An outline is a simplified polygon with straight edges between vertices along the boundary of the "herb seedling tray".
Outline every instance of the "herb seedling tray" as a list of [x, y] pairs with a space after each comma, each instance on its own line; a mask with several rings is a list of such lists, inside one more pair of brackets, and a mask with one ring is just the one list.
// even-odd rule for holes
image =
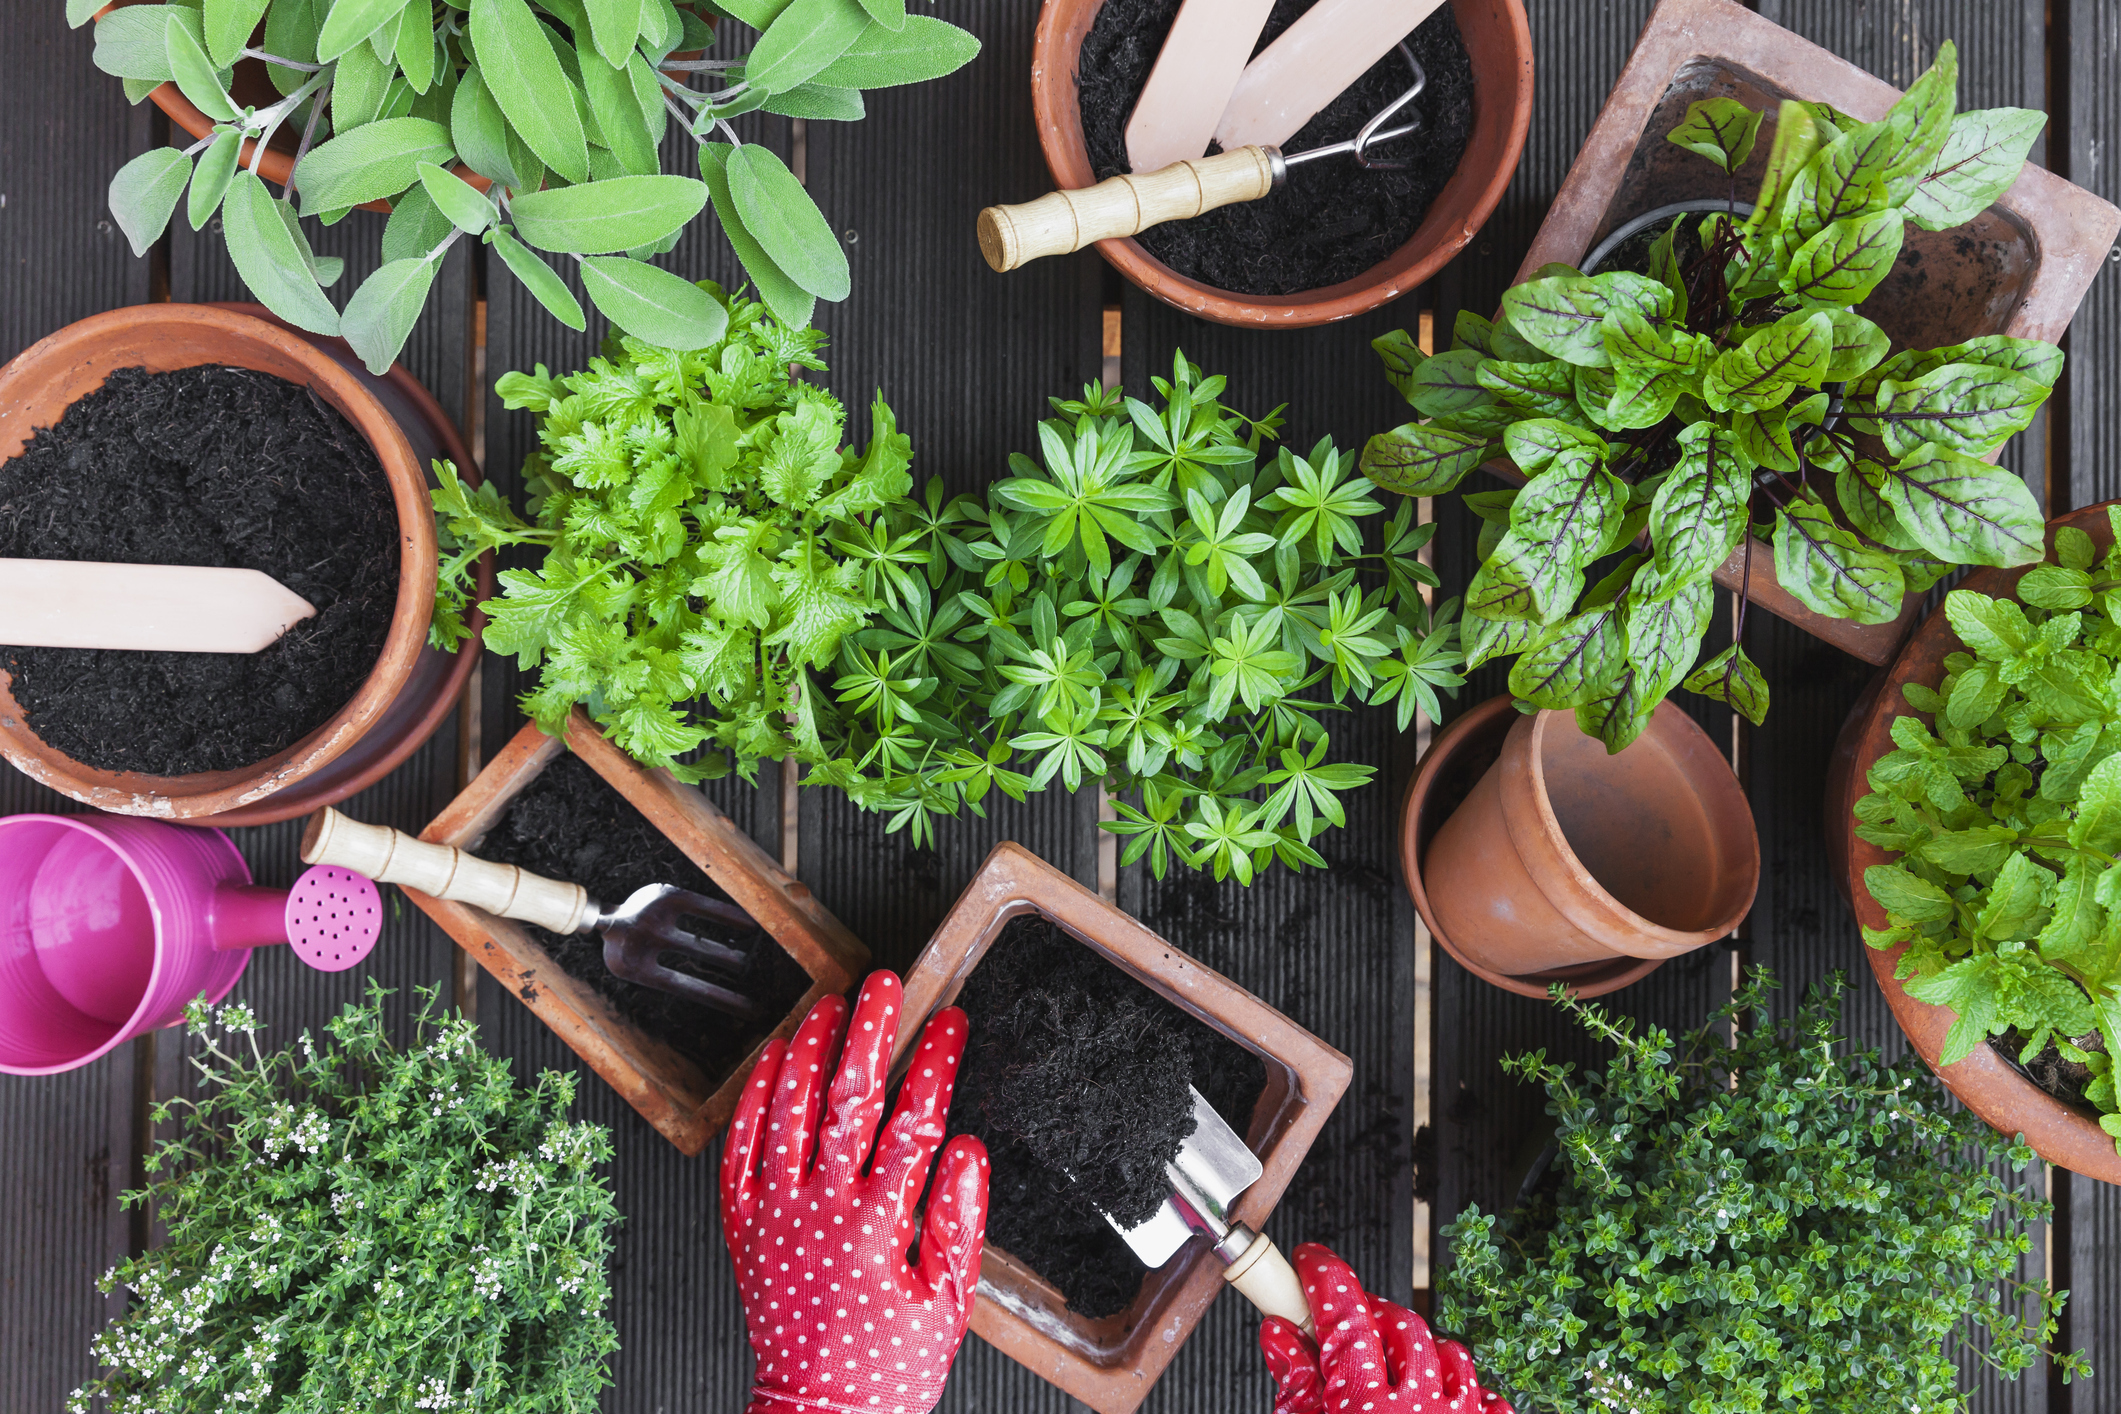
[[[1014, 842], [997, 844], [908, 973], [894, 1065], [901, 1067], [928, 1018], [951, 1003], [1012, 917], [1039, 912], [1137, 981], [1263, 1059], [1267, 1083], [1251, 1116], [1226, 1116], [1262, 1161], [1265, 1171], [1232, 1208], [1232, 1219], [1260, 1231], [1352, 1079], [1351, 1060], [1253, 995], [1195, 961], [1126, 914]], [[1133, 1304], [1119, 1315], [1093, 1320], [1068, 1310], [1062, 1293], [1006, 1252], [990, 1244], [985, 1250], [970, 1328], [983, 1339], [1100, 1414], [1130, 1414], [1142, 1402], [1224, 1285], [1222, 1266], [1204, 1241], [1194, 1241], [1162, 1268], [1148, 1272]]]
[[[1866, 122], [1882, 118], [1901, 91], [1731, 0], [1664, 0], [1653, 12], [1514, 279], [1526, 281], [1545, 263], [1579, 264], [1606, 234], [1638, 215], [1676, 201], [1727, 196], [1732, 180], [1665, 139], [1694, 101], [1725, 95], [1767, 113], [1751, 157], [1734, 178], [1741, 197], [1757, 192], [1782, 98], [1823, 102]], [[1895, 348], [1933, 348], [1992, 333], [2052, 341], [2062, 334], [2121, 230], [2121, 209], [2030, 164], [2000, 201], [1965, 226], [1941, 233], [1909, 228], [1898, 266], [1860, 308], [1892, 336]], [[1888, 664], [1920, 613], [1922, 595], [1909, 595], [1898, 619], [1866, 626], [1814, 613], [1778, 584], [1769, 546], [1753, 543], [1750, 597], [1755, 604], [1873, 665]], [[1718, 586], [1735, 592], [1744, 578], [1745, 544], [1714, 573]], [[1515, 485], [1525, 478], [1500, 460], [1485, 469]]]
[[566, 973], [518, 922], [406, 888], [405, 893], [672, 1143], [688, 1156], [699, 1153], [727, 1122], [759, 1050], [768, 1039], [789, 1037], [817, 999], [847, 991], [868, 968], [869, 951], [797, 880], [697, 790], [630, 760], [578, 709], [568, 718], [564, 740], [527, 724], [420, 837], [473, 851], [514, 800], [563, 750], [570, 749], [672, 841], [810, 975], [813, 984], [790, 1013], [717, 1085], [695, 1063], [619, 1015], [593, 988]]

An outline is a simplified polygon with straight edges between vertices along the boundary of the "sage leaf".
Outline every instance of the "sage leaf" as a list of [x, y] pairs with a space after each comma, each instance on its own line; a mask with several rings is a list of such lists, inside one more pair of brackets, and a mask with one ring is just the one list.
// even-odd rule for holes
[[1860, 623], [1887, 623], [1899, 616], [1905, 586], [1897, 563], [1883, 551], [1868, 548], [1835, 522], [1825, 507], [1803, 499], [1777, 511], [1773, 542], [1776, 574], [1781, 586], [1817, 613]]
[[1486, 458], [1487, 440], [1427, 424], [1409, 423], [1369, 438], [1359, 459], [1360, 472], [1382, 490], [1406, 496], [1432, 496], [1449, 491]]
[[[262, 46], [267, 52], [312, 61], [316, 56], [318, 39], [330, 0], [272, 0], [266, 15]], [[291, 95], [309, 75], [277, 65], [266, 65], [277, 90], [284, 96]]]
[[291, 228], [292, 211], [273, 199], [263, 182], [251, 171], [237, 170], [223, 206], [223, 230], [230, 257], [248, 289], [276, 315], [309, 332], [332, 337], [339, 332], [339, 315], [319, 289], [300, 235]]
[[727, 180], [736, 213], [777, 269], [809, 293], [828, 301], [845, 300], [851, 285], [846, 253], [815, 203], [777, 155], [754, 142], [736, 149], [727, 156]]
[[1784, 98], [1778, 109], [1775, 131], [1753, 213], [1747, 219], [1748, 230], [1771, 229], [1780, 222], [1784, 200], [1794, 179], [1817, 152], [1825, 139], [1807, 107], [1801, 102]]
[[1736, 549], [1748, 529], [1747, 503], [1751, 488], [1735, 434], [1709, 424], [1696, 424], [1680, 433], [1681, 459], [1654, 494], [1649, 513], [1649, 526], [1657, 568], [1667, 582], [1708, 577]]
[[542, 165], [511, 129], [475, 65], [466, 70], [453, 95], [450, 116], [450, 136], [459, 158], [473, 171], [513, 191], [534, 190], [543, 176]]
[[173, 147], [151, 148], [124, 164], [112, 177], [107, 198], [114, 219], [125, 234], [136, 257], [144, 256], [166, 229], [179, 197], [183, 194], [193, 171], [192, 160]]
[[[233, 67], [265, 12], [270, 0], [204, 0], [201, 10], [204, 47], [215, 68], [225, 70]], [[305, 54], [290, 57], [307, 58]]]
[[636, 93], [634, 81], [627, 68], [607, 65], [595, 50], [583, 44], [577, 50], [584, 94], [597, 131], [625, 173], [640, 177], [659, 173], [659, 154]]
[[777, 267], [741, 220], [729, 191], [727, 168], [732, 146], [722, 143], [707, 143], [699, 146], [699, 161], [703, 180], [707, 182], [724, 234], [769, 312], [789, 330], [801, 329], [810, 324], [816, 299]]
[[105, 8], [108, 0], [66, 0], [65, 18], [69, 28], [76, 29], [90, 22], [98, 12]]
[[[395, 200], [382, 237], [381, 253], [384, 263], [425, 256], [437, 247], [456, 227], [438, 206], [425, 184], [424, 178]], [[471, 193], [470, 188], [459, 179], [445, 172], [442, 179]]]
[[507, 266], [549, 312], [564, 325], [578, 331], [586, 329], [586, 318], [578, 302], [563, 280], [539, 257], [515, 239], [504, 229], [496, 228], [492, 234], [492, 246], [501, 256]]
[[1763, 722], [1770, 705], [1770, 693], [1763, 674], [1738, 645], [1733, 645], [1703, 664], [1683, 681], [1682, 686], [1688, 691], [1726, 704], [1756, 726]]
[[369, 47], [363, 44], [350, 50], [337, 61], [330, 97], [331, 128], [336, 135], [345, 136], [360, 127], [373, 123], [386, 114], [395, 77], [393, 67], [377, 58]]
[[1876, 488], [1908, 533], [1930, 554], [1959, 563], [2010, 566], [2033, 563], [2044, 555], [2044, 521], [2026, 483], [2014, 473], [1942, 446], [1926, 445], [1888, 470], [1867, 462], [1861, 465], [1883, 480]]
[[667, 129], [668, 111], [662, 99], [662, 91], [654, 70], [647, 60], [637, 52], [628, 59], [627, 72], [636, 102], [642, 114], [644, 124], [649, 133], [652, 147], [659, 147]]
[[1703, 399], [1714, 410], [1761, 410], [1782, 403], [1797, 386], [1817, 387], [1826, 380], [1834, 345], [1832, 320], [1822, 311], [1789, 315], [1752, 333], [1741, 343], [1725, 351], [1711, 364], [1703, 382]]
[[828, 87], [817, 83], [809, 83], [787, 91], [771, 94], [762, 105], [765, 111], [785, 116], [827, 121], [858, 121], [865, 117], [866, 110], [861, 92], [856, 89]]
[[590, 180], [587, 143], [578, 112], [571, 104], [552, 102], [554, 96], [569, 92], [573, 87], [546, 32], [525, 0], [470, 0], [469, 29], [488, 90], [513, 129], [545, 165], [573, 184]]
[[397, 195], [418, 180], [418, 169], [421, 163], [446, 164], [455, 155], [448, 129], [427, 119], [404, 117], [377, 121], [330, 139], [305, 155], [298, 175], [305, 216], [333, 211]]
[[499, 217], [493, 202], [469, 184], [436, 164], [422, 161], [417, 170], [421, 189], [448, 224], [471, 234], [480, 234]]
[[1478, 375], [1486, 357], [1473, 349], [1453, 351], [1421, 359], [1403, 381], [1402, 392], [1416, 410], [1429, 416], [1440, 416], [1495, 402], [1495, 395]]
[[1906, 456], [1928, 442], [1977, 456], [1996, 450], [2014, 434], [2027, 428], [2049, 395], [2049, 388], [2011, 371], [1978, 364], [1953, 362], [1905, 382], [1888, 379], [1879, 386], [1873, 407], [1851, 421], [1860, 430], [1880, 434], [1890, 454]]
[[187, 25], [171, 23], [164, 26], [164, 37], [171, 76], [187, 99], [209, 117], [219, 122], [229, 122], [238, 116], [239, 110], [228, 94], [193, 30]]
[[582, 185], [522, 193], [511, 200], [511, 217], [520, 240], [542, 250], [574, 254], [611, 253], [653, 243], [682, 228], [707, 205], [709, 190], [703, 181], [676, 175], [663, 174], [648, 176], [624, 176]]
[[386, 23], [396, 21], [405, 7], [405, 0], [334, 0], [320, 30], [316, 55], [318, 62], [327, 63], [337, 59], [365, 41]]
[[905, 0], [861, 0], [862, 6], [876, 23], [893, 32], [903, 29], [908, 19], [905, 7]]
[[582, 261], [583, 286], [598, 309], [619, 328], [648, 343], [682, 352], [705, 348], [721, 341], [727, 331], [728, 317], [725, 306], [702, 288], [658, 267], [621, 257], [597, 257]]
[[831, 87], [869, 89], [925, 82], [958, 70], [979, 54], [981, 41], [963, 29], [931, 16], [908, 14], [903, 27], [896, 30], [872, 22], [838, 57], [812, 76], [809, 81]]
[[748, 25], [762, 32], [768, 28], [780, 14], [788, 8], [791, 0], [728, 0], [728, 3], [718, 3], [716, 8]]
[[[606, 67], [614, 71], [622, 71], [627, 65], [643, 27], [643, 0], [582, 0], [595, 52], [602, 58]], [[584, 86], [589, 85], [589, 66], [584, 65]], [[577, 28], [575, 35], [578, 46], [582, 40], [582, 32]]]
[[412, 0], [403, 10], [396, 31], [392, 48], [393, 56], [408, 86], [416, 93], [425, 94], [433, 84], [436, 71], [436, 43], [431, 10], [417, 0]]
[[195, 40], [199, 37], [200, 12], [173, 4], [128, 6], [114, 9], [96, 24], [93, 63], [105, 73], [131, 81], [136, 80], [151, 86], [172, 80], [167, 31], [171, 25], [188, 25]]
[[242, 145], [242, 132], [238, 129], [230, 128], [218, 132], [200, 159], [191, 184], [187, 208], [187, 218], [193, 231], [203, 229], [221, 203], [233, 176]]
[[1960, 114], [1952, 120], [1948, 137], [1932, 165], [1918, 179], [1903, 208], [1908, 218], [1923, 229], [1941, 232], [1967, 223], [1998, 199], [2018, 177], [2028, 153], [2047, 123], [2047, 115], [2036, 110], [1997, 108]]
[[810, 81], [855, 43], [872, 22], [858, 0], [793, 0], [765, 30], [745, 62], [745, 81], [769, 92], [790, 90]]
[[1783, 291], [1798, 298], [1830, 305], [1851, 306], [1863, 301], [1893, 268], [1904, 240], [1905, 219], [1899, 210], [1888, 210], [1833, 222], [1804, 243], [1795, 252], [1780, 281]]
[[340, 318], [340, 332], [371, 373], [381, 377], [388, 372], [417, 321], [436, 273], [436, 263], [423, 257], [396, 260], [383, 264], [356, 289]]
[[1690, 103], [1684, 121], [1666, 134], [1667, 141], [1714, 161], [1724, 171], [1734, 173], [1750, 156], [1764, 114], [1732, 98], [1717, 97]]

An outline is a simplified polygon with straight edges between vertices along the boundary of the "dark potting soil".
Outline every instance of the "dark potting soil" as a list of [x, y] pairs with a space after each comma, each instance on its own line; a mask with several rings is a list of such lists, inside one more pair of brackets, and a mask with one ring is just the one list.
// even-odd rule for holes
[[[584, 887], [595, 902], [609, 907], [649, 884], [668, 884], [718, 899], [727, 897], [684, 852], [580, 758], [563, 752], [518, 795], [478, 847], [479, 857]], [[525, 924], [526, 930], [567, 974], [593, 987], [626, 1019], [695, 1062], [713, 1085], [719, 1085], [798, 1003], [812, 980], [783, 948], [761, 931], [741, 933], [705, 920], [693, 920], [690, 931], [749, 951], [749, 961], [734, 978], [672, 953], [663, 957], [664, 964], [762, 1001], [768, 1021], [749, 1025], [687, 999], [616, 977], [605, 967], [601, 934], [562, 936]]]
[[[2002, 1035], [1989, 1038], [1989, 1046], [2009, 1064], [2048, 1094], [2095, 1116], [2099, 1113], [2087, 1096], [2087, 1090], [2094, 1078], [2093, 1071], [2084, 1064], [2066, 1059], [2052, 1041], [2027, 1063], [2019, 1060], [2028, 1038], [2014, 1029], [2008, 1029]], [[2072, 1039], [2072, 1043], [2079, 1051], [2104, 1052], [2105, 1046], [2101, 1032], [2095, 1031]]]
[[988, 1146], [991, 1164], [988, 1238], [1063, 1291], [1071, 1310], [1095, 1318], [1116, 1314], [1132, 1303], [1146, 1270], [1100, 1214], [1100, 1208], [1131, 1224], [1150, 1217], [1169, 1191], [1163, 1170], [1193, 1128], [1188, 1082], [1238, 1131], [1243, 1133], [1266, 1083], [1262, 1058], [1179, 1009], [1038, 914], [1014, 918], [968, 979], [957, 1001], [970, 1019], [970, 1036], [950, 1114], [950, 1132], [976, 1135]]
[[[1426, 76], [1426, 86], [1411, 106], [1423, 114], [1422, 130], [1372, 152], [1377, 159], [1408, 162], [1400, 171], [1366, 171], [1350, 157], [1321, 158], [1291, 168], [1284, 186], [1265, 197], [1154, 227], [1135, 237], [1153, 256], [1180, 274], [1232, 292], [1262, 295], [1292, 294], [1353, 279], [1380, 263], [1409, 238], [1458, 167], [1472, 130], [1473, 69], [1451, 9], [1446, 5], [1406, 38]], [[1077, 81], [1088, 156], [1099, 179], [1129, 172], [1124, 130], [1180, 9], [1181, 0], [1107, 0], [1081, 46]], [[1396, 47], [1284, 144], [1284, 152], [1296, 153], [1352, 139], [1366, 122], [1410, 87], [1411, 73]], [[1316, 0], [1277, 0], [1256, 47], [1265, 48]]]
[[44, 742], [93, 767], [168, 776], [247, 767], [298, 741], [329, 719], [360, 689], [384, 647], [396, 602], [399, 560], [397, 524], [389, 483], [374, 452], [347, 420], [306, 387], [259, 372], [220, 365], [161, 373], [119, 369], [0, 467], [0, 557], [248, 568], [263, 571], [312, 604], [317, 612], [256, 655], [0, 647], [13, 695]]

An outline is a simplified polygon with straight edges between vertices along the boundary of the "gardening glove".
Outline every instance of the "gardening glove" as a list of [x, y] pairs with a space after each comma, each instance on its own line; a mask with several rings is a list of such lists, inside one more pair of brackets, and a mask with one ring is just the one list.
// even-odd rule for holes
[[920, 1237], [918, 1267], [909, 1265], [915, 1210], [943, 1137], [955, 1079], [969, 1031], [963, 1011], [947, 1008], [927, 1023], [880, 1144], [876, 1139], [903, 998], [899, 978], [883, 970], [869, 976], [851, 1012], [841, 996], [818, 1001], [791, 1041], [769, 1042], [750, 1078], [729, 1128], [719, 1189], [722, 1223], [738, 1282], [757, 1370], [747, 1414], [927, 1414], [939, 1399], [969, 1319], [982, 1251], [988, 1199], [988, 1158], [979, 1140], [962, 1135], [942, 1153]]
[[1320, 1337], [1316, 1343], [1284, 1318], [1268, 1317], [1261, 1325], [1260, 1347], [1278, 1387], [1273, 1414], [1404, 1414], [1461, 1411], [1465, 1414], [1515, 1414], [1505, 1398], [1480, 1389], [1469, 1350], [1458, 1341], [1436, 1341], [1419, 1314], [1364, 1291], [1351, 1269], [1325, 1246], [1305, 1243], [1293, 1255]]

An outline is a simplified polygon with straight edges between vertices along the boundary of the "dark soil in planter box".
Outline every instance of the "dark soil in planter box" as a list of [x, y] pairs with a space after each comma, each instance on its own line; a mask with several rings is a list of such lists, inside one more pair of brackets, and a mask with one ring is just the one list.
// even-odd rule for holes
[[[517, 795], [475, 851], [480, 857], [584, 887], [595, 902], [609, 907], [649, 884], [668, 884], [718, 899], [727, 898], [683, 851], [579, 757], [562, 753]], [[735, 978], [668, 953], [664, 964], [745, 994], [763, 1004], [766, 1019], [749, 1027], [712, 1008], [614, 976], [604, 964], [601, 934], [561, 936], [527, 924], [521, 925], [567, 974], [593, 987], [625, 1019], [698, 1064], [711, 1085], [719, 1085], [798, 1003], [812, 982], [799, 963], [764, 932], [738, 933], [706, 920], [694, 920], [690, 931], [750, 951], [746, 967]]]
[[269, 647], [251, 655], [14, 647], [0, 650], [15, 698], [44, 742], [93, 768], [168, 776], [248, 767], [304, 738], [358, 692], [385, 645], [396, 602], [399, 564], [398, 529], [390, 486], [374, 451], [344, 417], [307, 388], [258, 371], [216, 365], [159, 373], [120, 369], [0, 467], [0, 557], [247, 568], [266, 572], [317, 610]]
[[[2100, 1112], [2088, 1097], [2087, 1091], [2095, 1077], [2088, 1065], [2065, 1058], [2052, 1040], [2027, 1063], [2019, 1059], [2029, 1038], [2012, 1027], [1999, 1036], [1988, 1038], [1988, 1044], [1995, 1053], [2048, 1094], [2097, 1118]], [[2072, 1044], [2081, 1052], [2103, 1052], [2105, 1048], [2103, 1034], [2096, 1030], [2072, 1039]]]
[[[1260, 200], [1153, 227], [1134, 239], [1176, 273], [1224, 290], [1254, 295], [1284, 295], [1328, 286], [1361, 276], [1407, 241], [1458, 166], [1472, 130], [1473, 69], [1453, 14], [1446, 5], [1406, 38], [1428, 81], [1413, 105], [1423, 115], [1423, 130], [1375, 151], [1377, 159], [1408, 162], [1400, 171], [1366, 171], [1350, 157], [1322, 158], [1293, 167], [1283, 187]], [[1179, 11], [1181, 0], [1106, 0], [1080, 49], [1079, 98], [1088, 155], [1099, 179], [1129, 172], [1124, 131]], [[1413, 77], [1396, 48], [1284, 144], [1291, 154], [1352, 139], [1367, 121], [1409, 88]], [[1277, 0], [1256, 48], [1265, 48], [1316, 0]]]
[[970, 1017], [970, 1036], [950, 1115], [950, 1132], [975, 1134], [988, 1145], [992, 1167], [988, 1238], [1064, 1292], [1070, 1309], [1094, 1318], [1116, 1314], [1132, 1303], [1146, 1270], [1100, 1214], [1100, 1208], [1129, 1224], [1149, 1218], [1169, 1191], [1163, 1169], [1193, 1127], [1189, 1083], [1241, 1134], [1266, 1084], [1262, 1059], [1164, 999], [1039, 914], [1014, 918], [968, 978], [956, 1002]]

